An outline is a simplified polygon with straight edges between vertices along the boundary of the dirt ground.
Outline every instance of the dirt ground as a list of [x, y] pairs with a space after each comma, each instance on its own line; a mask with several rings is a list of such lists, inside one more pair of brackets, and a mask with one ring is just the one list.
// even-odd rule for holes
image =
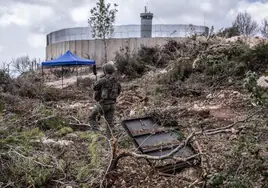
[[[146, 95], [146, 88], [138, 87], [132, 91], [125, 89], [119, 98], [118, 103], [116, 117], [116, 123], [115, 134], [120, 136], [121, 142], [127, 147], [122, 149], [136, 150], [134, 146], [130, 141], [127, 134], [120, 124], [122, 119], [141, 116], [151, 111], [156, 109], [164, 114], [172, 115], [187, 136], [194, 131], [202, 131], [221, 128], [230, 125], [235, 124], [231, 128], [227, 129], [225, 133], [221, 133], [213, 135], [200, 135], [196, 137], [200, 152], [204, 152], [203, 160], [201, 165], [194, 168], [185, 169], [183, 172], [166, 177], [153, 170], [146, 160], [139, 160], [129, 157], [123, 159], [118, 163], [118, 168], [114, 174], [114, 183], [112, 187], [162, 187], [166, 186], [173, 187], [182, 187], [191, 185], [193, 187], [202, 187], [205, 181], [204, 178], [209, 176], [224, 169], [226, 164], [224, 155], [232, 150], [234, 140], [238, 139], [241, 130], [247, 121], [243, 121], [255, 110], [250, 103], [248, 94], [244, 94], [232, 88], [225, 88], [217, 91], [205, 92], [201, 96], [194, 98], [190, 96], [166, 98], [159, 103], [155, 104], [155, 96]], [[57, 104], [58, 108], [72, 113], [76, 112], [75, 116], [83, 123], [87, 123], [87, 117], [94, 104], [89, 96], [88, 100], [71, 101]], [[145, 104], [143, 98], [148, 98]]]
[[[225, 57], [244, 52], [239, 44], [232, 45], [228, 44], [221, 45], [208, 41], [204, 44], [194, 40], [184, 44], [177, 44], [178, 50], [172, 51], [171, 56], [177, 58], [170, 60], [175, 66], [168, 65], [164, 68], [155, 68], [134, 79], [121, 78], [123, 91], [118, 98], [113, 132], [117, 142], [113, 142], [116, 146], [116, 155], [121, 152], [138, 153], [130, 138], [121, 125], [122, 120], [135, 117], [140, 117], [154, 114], [160, 117], [163, 124], [175, 121], [185, 137], [192, 136], [189, 140], [200, 157], [201, 163], [176, 174], [164, 175], [159, 172], [144, 159], [131, 156], [121, 158], [116, 169], [107, 174], [107, 170], [111, 162], [112, 151], [107, 142], [105, 131], [105, 120], [100, 118], [100, 131], [96, 132], [92, 131], [89, 124], [89, 115], [95, 103], [93, 99], [93, 91], [89, 86], [94, 81], [89, 79], [88, 85], [84, 87], [76, 86], [76, 77], [71, 77], [64, 82], [67, 87], [61, 88], [61, 80], [48, 83], [44, 86], [39, 83], [33, 87], [33, 84], [15, 84], [18, 88], [12, 92], [4, 87], [0, 99], [0, 187], [57, 187], [61, 188], [92, 187], [121, 187], [142, 188], [159, 187], [234, 188], [263, 188], [268, 187], [268, 125], [267, 107], [256, 104], [252, 99], [252, 94], [241, 86], [241, 80], [233, 79], [233, 71], [229, 72], [229, 61], [225, 62]], [[175, 67], [185, 63], [181, 54], [192, 56], [191, 51], [200, 51], [197, 47], [204, 51], [198, 58], [202, 59], [199, 64], [210, 62], [214, 63], [215, 67], [208, 66], [207, 72], [193, 74], [182, 81], [176, 74], [186, 75], [183, 67]], [[232, 52], [236, 45], [239, 50]], [[187, 46], [191, 42], [198, 45]], [[170, 83], [174, 77], [177, 82]], [[186, 58], [192, 66], [192, 61]], [[211, 48], [206, 47], [211, 43]], [[174, 68], [177, 72], [171, 72]], [[209, 74], [212, 70], [213, 76]]]

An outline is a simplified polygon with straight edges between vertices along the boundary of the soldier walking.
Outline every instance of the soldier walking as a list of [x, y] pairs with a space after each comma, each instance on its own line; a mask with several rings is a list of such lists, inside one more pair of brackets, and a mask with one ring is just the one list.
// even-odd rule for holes
[[[116, 100], [119, 95], [121, 92], [121, 86], [120, 84], [115, 77], [114, 72], [115, 74], [115, 67], [111, 64], [107, 63], [103, 65], [103, 70], [104, 74], [95, 84], [94, 82], [93, 90], [95, 91], [94, 96], [94, 98], [97, 102], [96, 106], [94, 107], [90, 116], [90, 125], [94, 128], [92, 129], [98, 130], [99, 126], [96, 119], [99, 115], [103, 115], [105, 119], [111, 128], [115, 127], [114, 126], [113, 122], [116, 105]], [[106, 131], [106, 133], [109, 140], [111, 137], [110, 131], [107, 124]]]

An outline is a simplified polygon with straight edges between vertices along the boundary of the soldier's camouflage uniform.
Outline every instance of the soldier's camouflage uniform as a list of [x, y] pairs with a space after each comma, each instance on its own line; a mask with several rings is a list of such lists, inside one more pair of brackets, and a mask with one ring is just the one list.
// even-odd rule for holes
[[[95, 92], [94, 97], [97, 102], [96, 106], [94, 107], [90, 116], [90, 124], [95, 130], [99, 128], [98, 124], [96, 120], [99, 115], [104, 115], [105, 118], [109, 124], [111, 128], [114, 127], [113, 121], [116, 105], [116, 100], [118, 96], [121, 92], [121, 86], [119, 82], [118, 82], [113, 74], [115, 71], [113, 65], [109, 64], [105, 64], [103, 67], [104, 75], [94, 84], [93, 88]], [[109, 139], [111, 136], [108, 127], [106, 128], [107, 136]]]

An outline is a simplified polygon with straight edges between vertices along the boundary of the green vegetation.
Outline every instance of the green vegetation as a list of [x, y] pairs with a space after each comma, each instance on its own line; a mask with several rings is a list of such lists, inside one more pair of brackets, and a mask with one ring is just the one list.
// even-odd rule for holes
[[62, 137], [60, 136], [64, 136], [68, 134], [73, 132], [73, 129], [69, 127], [62, 127], [56, 134], [56, 135]]

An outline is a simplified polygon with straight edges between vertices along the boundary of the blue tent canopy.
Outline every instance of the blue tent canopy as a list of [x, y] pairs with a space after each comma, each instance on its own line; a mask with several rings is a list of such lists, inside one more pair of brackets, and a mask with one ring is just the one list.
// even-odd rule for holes
[[81, 58], [73, 54], [72, 52], [68, 51], [65, 54], [53, 60], [48, 61], [44, 62], [43, 61], [41, 65], [42, 67], [47, 66], [65, 66], [82, 65], [95, 65], [95, 60], [92, 60]]

